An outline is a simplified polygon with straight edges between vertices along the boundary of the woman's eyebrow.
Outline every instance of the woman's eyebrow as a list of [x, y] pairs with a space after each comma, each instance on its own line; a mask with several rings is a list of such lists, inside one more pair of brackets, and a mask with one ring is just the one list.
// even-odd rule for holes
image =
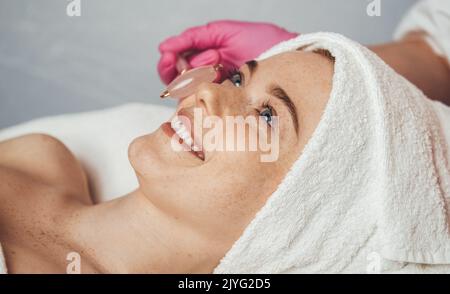
[[244, 63], [248, 66], [248, 67], [250, 74], [250, 78], [253, 75], [257, 68], [258, 63], [257, 62], [256, 60], [251, 60]]
[[295, 130], [298, 137], [298, 127], [299, 129], [298, 120], [298, 116], [295, 104], [293, 103], [291, 99], [283, 89], [279, 86], [275, 84], [272, 84], [268, 89], [269, 94], [281, 100], [283, 103], [288, 109], [293, 121]]
[[[272, 84], [268, 89], [268, 93], [277, 98], [281, 100], [283, 103], [288, 109], [293, 121], [295, 130], [298, 137], [298, 127], [299, 129], [298, 120], [298, 116], [295, 104], [293, 103], [291, 98], [289, 97], [284, 89], [279, 86], [275, 84]], [[250, 78], [255, 72], [257, 68], [258, 64], [256, 60], [250, 60], [245, 63], [248, 67], [250, 74]]]

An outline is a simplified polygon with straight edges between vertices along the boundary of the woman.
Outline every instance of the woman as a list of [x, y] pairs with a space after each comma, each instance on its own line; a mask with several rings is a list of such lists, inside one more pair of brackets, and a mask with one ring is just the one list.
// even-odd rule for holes
[[[199, 108], [208, 116], [278, 116], [280, 121], [280, 147], [278, 161], [262, 163], [259, 159], [260, 152], [206, 152], [204, 161], [189, 152], [174, 152], [171, 147], [170, 138], [161, 128], [151, 134], [135, 139], [129, 146], [129, 158], [139, 182], [139, 189], [114, 201], [93, 205], [85, 174], [76, 159], [62, 143], [50, 136], [38, 134], [27, 135], [0, 143], [0, 171], [2, 180], [0, 185], [0, 238], [9, 272], [16, 273], [65, 272], [67, 264], [66, 257], [72, 251], [81, 255], [81, 269], [83, 273], [143, 273], [204, 273], [212, 271], [275, 189], [300, 153], [317, 125], [330, 93], [333, 63], [328, 55], [296, 51], [281, 54], [241, 68], [242, 73], [220, 84], [202, 84], [195, 94], [183, 100], [177, 109], [192, 113], [194, 108]], [[266, 90], [272, 84], [278, 84], [290, 97], [290, 101], [271, 96]]]
[[[302, 223], [293, 221], [293, 227], [305, 226], [305, 232], [315, 225], [326, 240], [307, 243], [291, 242], [297, 232], [287, 230], [288, 237], [281, 246], [294, 251], [294, 256], [275, 254], [270, 244], [258, 243], [246, 246], [241, 235], [249, 236], [256, 215], [261, 219], [260, 210], [291, 169], [318, 125], [330, 95], [333, 72], [333, 59], [327, 52], [318, 50], [314, 54], [298, 51], [279, 54], [258, 63], [250, 63], [242, 67], [243, 76], [227, 80], [220, 85], [204, 83], [196, 93], [181, 102], [178, 108], [190, 114], [196, 106], [209, 115], [246, 115], [250, 112], [268, 118], [275, 114], [280, 117], [280, 143], [279, 161], [260, 163], [260, 152], [206, 152], [204, 160], [190, 153], [174, 153], [169, 146], [170, 139], [162, 128], [151, 134], [137, 139], [129, 147], [129, 158], [139, 180], [139, 189], [125, 196], [110, 202], [93, 206], [84, 174], [76, 160], [62, 144], [53, 138], [43, 135], [30, 135], [3, 142], [0, 146], [0, 163], [2, 176], [6, 179], [0, 188], [3, 205], [0, 209], [1, 237], [9, 272], [64, 272], [67, 254], [74, 251], [81, 255], [82, 272], [231, 272], [250, 270], [254, 272], [278, 272], [288, 270], [294, 264], [303, 263], [303, 270], [340, 272], [349, 269], [349, 260], [371, 257], [357, 247], [332, 266], [326, 267], [337, 251], [367, 243], [377, 226], [370, 222], [371, 212], [378, 210], [371, 207], [363, 209], [356, 222], [360, 230], [353, 234], [349, 227], [343, 242], [337, 243], [338, 237], [331, 235], [333, 226], [327, 227], [327, 235], [321, 233], [323, 219], [334, 222], [349, 211], [331, 211], [323, 199], [334, 201], [341, 199], [329, 193], [305, 210], [293, 210], [294, 214], [283, 218], [294, 219], [295, 214], [304, 213], [312, 216], [312, 222]], [[448, 69], [444, 59], [436, 55], [420, 36], [412, 34], [400, 42], [372, 48], [396, 70], [415, 83], [431, 97], [442, 100], [448, 97]], [[163, 54], [160, 64], [160, 72], [167, 83], [177, 74], [174, 67], [177, 50], [199, 49], [206, 52], [189, 58], [192, 67], [218, 62], [218, 57], [237, 57], [226, 47], [228, 55], [204, 48], [190, 48], [188, 44], [199, 44], [198, 39], [194, 42], [186, 35], [160, 48]], [[290, 38], [292, 34], [269, 27], [272, 33], [252, 27], [250, 35], [260, 31], [266, 47]], [[390, 255], [392, 261], [398, 261], [397, 267], [404, 267], [403, 261], [429, 264], [445, 261], [445, 252], [439, 256], [425, 256], [425, 260]], [[289, 95], [291, 102], [268, 95], [266, 87], [278, 83]], [[333, 176], [329, 169], [330, 178], [312, 185], [313, 189], [341, 178], [344, 183], [355, 165], [348, 165], [339, 176]], [[254, 256], [262, 259], [246, 269], [239, 261], [248, 251], [260, 253], [246, 258], [251, 260]], [[227, 68], [248, 59], [242, 56], [236, 60], [219, 59]], [[252, 54], [252, 59], [267, 48], [261, 48], [255, 51], [240, 49], [235, 52]], [[319, 252], [319, 256], [295, 257], [309, 249]], [[321, 206], [326, 207], [323, 218], [313, 215]], [[416, 209], [414, 214], [422, 224], [428, 221]], [[354, 180], [362, 180], [365, 175], [356, 173]], [[393, 210], [398, 214], [408, 213], [412, 210]], [[401, 181], [401, 177], [393, 177], [387, 182]], [[406, 229], [420, 231], [416, 224]], [[277, 259], [290, 261], [280, 266]], [[263, 267], [272, 260], [270, 271]], [[302, 238], [311, 240], [312, 234], [305, 234]], [[278, 241], [267, 236], [266, 243]], [[440, 141], [444, 136], [440, 135], [432, 138]], [[177, 49], [170, 48], [173, 44], [181, 46]], [[314, 189], [305, 194], [314, 195]], [[359, 146], [347, 146], [350, 150]], [[241, 255], [235, 253], [239, 248]]]

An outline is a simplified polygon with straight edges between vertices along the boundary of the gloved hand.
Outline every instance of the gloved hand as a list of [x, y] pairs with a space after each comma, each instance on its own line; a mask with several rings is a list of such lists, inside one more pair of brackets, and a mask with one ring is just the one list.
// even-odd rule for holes
[[255, 58], [263, 52], [279, 42], [296, 37], [298, 34], [289, 32], [284, 29], [272, 24], [223, 20], [209, 23], [205, 25], [189, 28], [180, 35], [168, 38], [159, 45], [161, 56], [158, 65], [158, 71], [162, 81], [167, 84], [171, 82], [179, 73], [176, 64], [179, 56], [188, 55], [186, 59], [191, 68], [207, 65], [212, 65], [220, 63], [224, 66], [224, 71], [227, 72], [234, 68], [238, 68], [247, 61]]

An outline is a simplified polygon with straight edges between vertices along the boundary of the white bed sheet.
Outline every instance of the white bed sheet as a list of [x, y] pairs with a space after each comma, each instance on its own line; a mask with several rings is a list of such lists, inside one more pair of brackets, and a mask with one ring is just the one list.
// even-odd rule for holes
[[35, 120], [6, 129], [0, 131], [0, 141], [24, 134], [37, 132], [49, 134], [61, 140], [75, 155], [81, 162], [87, 173], [90, 181], [94, 198], [97, 203], [110, 200], [128, 193], [137, 187], [137, 181], [133, 170], [128, 160], [128, 146], [134, 138], [151, 132], [157, 128], [174, 113], [174, 108], [149, 104], [133, 103], [103, 110], [47, 117]]

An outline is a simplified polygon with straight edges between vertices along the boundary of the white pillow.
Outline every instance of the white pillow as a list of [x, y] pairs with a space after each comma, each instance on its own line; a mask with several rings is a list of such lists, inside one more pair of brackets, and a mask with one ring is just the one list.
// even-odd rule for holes
[[134, 138], [151, 132], [159, 127], [161, 123], [169, 119], [174, 112], [173, 108], [156, 105], [132, 103], [104, 110], [86, 112], [74, 114], [68, 114], [38, 119], [9, 128], [0, 131], [0, 141], [28, 133], [44, 133], [52, 135], [62, 141], [75, 155], [80, 160], [88, 175], [92, 188], [93, 196], [96, 202], [101, 202], [110, 200], [128, 193], [137, 187], [137, 181], [133, 170], [128, 160], [128, 146]]

